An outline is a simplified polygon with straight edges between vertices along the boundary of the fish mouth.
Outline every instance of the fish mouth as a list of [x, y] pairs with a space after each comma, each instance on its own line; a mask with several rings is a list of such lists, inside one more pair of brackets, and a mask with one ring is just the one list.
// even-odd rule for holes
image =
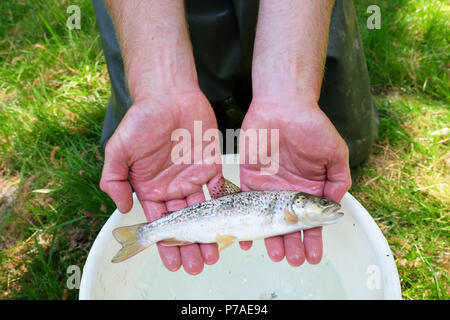
[[325, 209], [323, 213], [327, 215], [327, 221], [323, 223], [326, 224], [332, 224], [336, 222], [345, 215], [344, 214], [344, 213], [338, 210], [342, 209], [341, 208], [341, 205], [337, 204], [339, 205], [334, 205], [329, 207]]
[[323, 212], [324, 214], [341, 213], [343, 216], [343, 213], [341, 212], [336, 212], [341, 209], [341, 205], [339, 204], [333, 204], [333, 205], [326, 207]]

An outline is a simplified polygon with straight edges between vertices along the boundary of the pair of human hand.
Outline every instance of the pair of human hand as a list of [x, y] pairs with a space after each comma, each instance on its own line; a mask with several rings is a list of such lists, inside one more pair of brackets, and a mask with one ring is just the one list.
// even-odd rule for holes
[[[160, 218], [164, 214], [205, 200], [201, 185], [206, 184], [210, 191], [222, 178], [221, 164], [217, 160], [220, 154], [194, 162], [194, 153], [216, 143], [218, 148], [219, 140], [207, 141], [195, 138], [194, 121], [200, 121], [203, 133], [209, 129], [218, 129], [213, 109], [200, 89], [187, 92], [153, 95], [137, 101], [128, 111], [106, 146], [104, 166], [100, 186], [112, 199], [123, 214], [132, 208], [132, 194], [131, 183], [149, 221]], [[253, 99], [244, 120], [241, 130], [279, 129], [278, 171], [270, 175], [261, 175], [260, 170], [263, 166], [259, 161], [255, 164], [241, 163], [240, 168], [241, 186], [242, 190], [275, 190], [282, 189], [297, 190], [323, 196], [339, 202], [350, 186], [350, 177], [347, 146], [334, 127], [315, 102], [297, 96], [287, 99], [275, 98]], [[280, 261], [285, 257], [290, 265], [299, 266], [306, 260], [311, 264], [319, 263], [322, 256], [322, 231], [320, 227], [303, 231], [303, 238], [300, 232], [265, 239], [268, 255], [274, 261]], [[164, 264], [170, 271], [177, 271], [182, 265], [189, 274], [199, 274], [206, 264], [211, 265], [219, 260], [217, 243], [207, 244], [193, 244], [177, 247], [158, 246], [159, 253]], [[172, 140], [172, 133], [178, 129], [184, 129], [190, 134], [191, 162], [178, 164], [173, 163], [174, 147], [180, 142]], [[241, 249], [247, 250], [251, 247], [252, 241], [240, 242]]]

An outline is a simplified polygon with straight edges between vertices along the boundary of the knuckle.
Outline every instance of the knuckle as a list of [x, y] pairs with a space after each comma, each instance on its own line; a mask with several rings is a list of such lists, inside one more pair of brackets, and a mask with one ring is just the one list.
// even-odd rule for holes
[[343, 158], [348, 159], [349, 155], [349, 149], [347, 143], [346, 144], [344, 140], [342, 144], [342, 145], [339, 151], [340, 151], [340, 154]]
[[348, 177], [348, 181], [347, 179], [346, 184], [347, 189], [350, 189], [352, 185], [352, 181], [351, 177]]
[[109, 158], [111, 155], [112, 154], [111, 139], [110, 139], [106, 145], [105, 148], [105, 159]]
[[109, 185], [106, 181], [102, 178], [100, 182], [100, 189], [106, 193], [108, 193]]

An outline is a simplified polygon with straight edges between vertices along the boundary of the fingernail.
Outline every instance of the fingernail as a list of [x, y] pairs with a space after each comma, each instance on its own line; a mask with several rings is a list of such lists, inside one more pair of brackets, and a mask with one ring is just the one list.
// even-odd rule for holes
[[196, 275], [202, 272], [203, 268], [203, 263], [200, 265], [196, 263], [192, 263], [190, 260], [186, 265], [183, 265], [186, 272], [191, 275]]
[[283, 258], [283, 256], [282, 256], [280, 251], [276, 250], [272, 251], [271, 251], [270, 255], [271, 259], [277, 262], [282, 260]]

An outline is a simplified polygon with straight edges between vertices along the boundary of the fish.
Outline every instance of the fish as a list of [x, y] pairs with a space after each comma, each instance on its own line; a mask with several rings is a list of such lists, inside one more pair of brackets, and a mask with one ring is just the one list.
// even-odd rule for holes
[[213, 198], [169, 213], [158, 219], [151, 222], [119, 227], [113, 230], [113, 236], [123, 246], [110, 261], [116, 263], [123, 261], [133, 256], [156, 243], [166, 246], [176, 246], [197, 243], [218, 243], [220, 252], [236, 241], [246, 241], [260, 239], [331, 224], [336, 222], [345, 215], [340, 210], [342, 205], [329, 199], [293, 190], [243, 191], [228, 180], [224, 179], [225, 183], [217, 190], [213, 190]]

